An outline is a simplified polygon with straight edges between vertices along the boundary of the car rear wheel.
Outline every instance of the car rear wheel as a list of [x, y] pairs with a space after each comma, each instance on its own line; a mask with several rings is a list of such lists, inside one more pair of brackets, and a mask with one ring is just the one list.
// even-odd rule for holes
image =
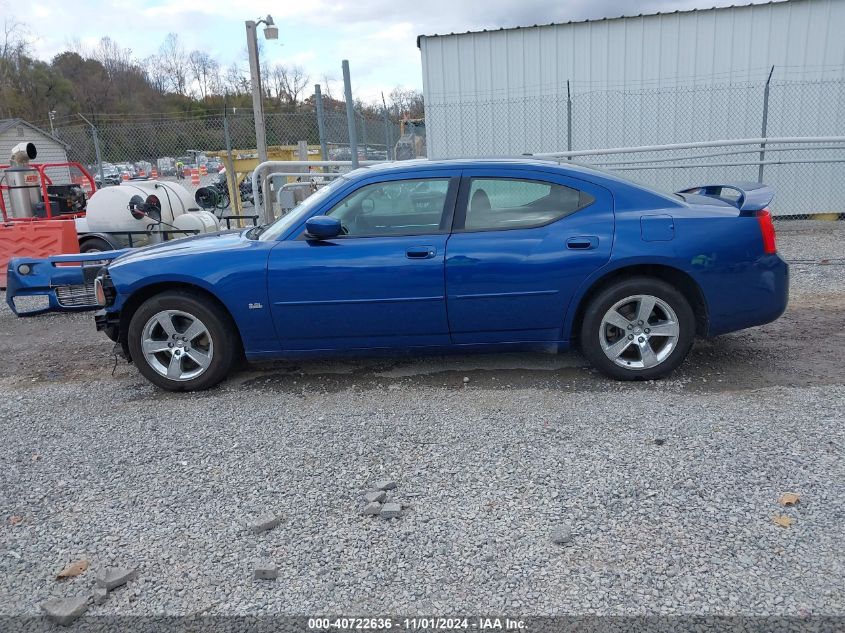
[[695, 317], [690, 304], [678, 289], [658, 278], [636, 277], [617, 282], [598, 293], [586, 308], [581, 330], [581, 348], [592, 365], [608, 376], [622, 380], [646, 380], [664, 377], [678, 367], [686, 357], [693, 343], [695, 334]]
[[189, 292], [173, 291], [154, 295], [140, 306], [131, 319], [128, 334], [128, 341], [131, 355], [141, 374], [158, 386], [171, 391], [192, 391], [206, 389], [217, 384], [227, 376], [237, 355], [239, 344], [234, 325], [226, 312], [216, 305]]

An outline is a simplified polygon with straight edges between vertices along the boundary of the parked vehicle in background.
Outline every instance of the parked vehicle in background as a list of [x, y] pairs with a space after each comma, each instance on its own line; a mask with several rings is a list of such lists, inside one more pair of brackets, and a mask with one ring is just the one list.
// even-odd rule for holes
[[156, 164], [159, 176], [171, 177], [176, 175], [176, 162], [174, 158], [170, 157], [164, 157], [157, 159]]
[[120, 174], [121, 179], [125, 173], [129, 178], [137, 177], [138, 173], [134, 165], [130, 163], [115, 163], [115, 167]]
[[223, 166], [222, 162], [216, 158], [210, 158], [206, 163], [206, 168], [209, 173], [219, 173]]
[[121, 176], [121, 172], [113, 165], [109, 163], [103, 163], [102, 168], [103, 174], [103, 178], [100, 177], [99, 169], [95, 166], [91, 173], [93, 173], [96, 186], [99, 188], [106, 186], [116, 185], [120, 184]]
[[352, 353], [533, 348], [561, 350], [577, 345], [599, 371], [621, 380], [665, 377], [684, 361], [696, 335], [712, 336], [769, 322], [782, 315], [788, 299], [788, 267], [776, 252], [774, 228], [767, 209], [773, 190], [757, 183], [709, 185], [666, 196], [621, 178], [572, 164], [530, 160], [453, 160], [388, 164], [355, 170], [321, 189], [273, 224], [236, 232], [180, 240], [120, 256], [100, 272], [95, 285], [103, 308], [96, 316], [97, 327], [107, 333], [150, 381], [170, 391], [204, 389], [222, 380], [242, 353], [249, 359]]
[[149, 161], [139, 161], [133, 164], [134, 169], [135, 167], [136, 176], [139, 176], [143, 173], [144, 176], [151, 177], [152, 165]]

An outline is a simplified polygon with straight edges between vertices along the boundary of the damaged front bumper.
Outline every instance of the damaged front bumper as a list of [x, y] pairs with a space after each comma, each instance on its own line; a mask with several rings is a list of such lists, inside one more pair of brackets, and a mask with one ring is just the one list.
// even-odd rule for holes
[[94, 293], [94, 280], [101, 268], [130, 249], [80, 254], [59, 255], [46, 258], [31, 258], [25, 257], [13, 258], [8, 262], [6, 300], [13, 313], [19, 316], [30, 316], [52, 312], [70, 312], [94, 310], [100, 308]]

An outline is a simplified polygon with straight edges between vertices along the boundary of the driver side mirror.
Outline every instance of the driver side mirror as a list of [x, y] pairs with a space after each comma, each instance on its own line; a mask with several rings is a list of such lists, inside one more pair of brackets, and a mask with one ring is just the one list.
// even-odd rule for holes
[[342, 229], [341, 222], [336, 218], [328, 216], [315, 216], [306, 220], [306, 239], [315, 240], [326, 240], [336, 237], [342, 233]]

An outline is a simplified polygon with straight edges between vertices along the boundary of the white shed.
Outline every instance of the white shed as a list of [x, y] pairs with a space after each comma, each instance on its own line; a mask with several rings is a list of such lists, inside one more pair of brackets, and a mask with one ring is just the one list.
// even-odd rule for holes
[[35, 162], [44, 163], [59, 163], [68, 161], [67, 153], [69, 146], [49, 133], [21, 119], [0, 119], [0, 164], [8, 163], [12, 148], [22, 142], [31, 142], [35, 144], [38, 152]]
[[[0, 164], [9, 164], [12, 148], [23, 142], [31, 142], [35, 144], [37, 151], [37, 156], [33, 163], [64, 163], [68, 162], [67, 152], [70, 146], [38, 127], [18, 118], [0, 119]], [[66, 184], [71, 181], [69, 168], [48, 168], [47, 173], [55, 184]]]

